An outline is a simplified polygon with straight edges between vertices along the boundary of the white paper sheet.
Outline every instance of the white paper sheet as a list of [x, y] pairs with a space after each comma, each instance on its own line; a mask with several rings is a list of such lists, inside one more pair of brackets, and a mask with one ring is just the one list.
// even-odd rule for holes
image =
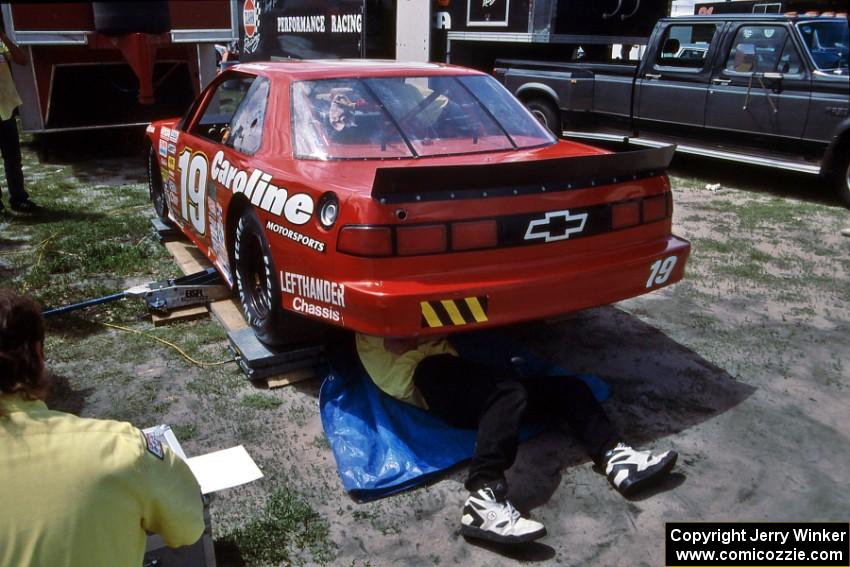
[[234, 487], [262, 478], [263, 474], [242, 445], [190, 458], [186, 461], [193, 473], [201, 488], [202, 493], [206, 494], [227, 488]]

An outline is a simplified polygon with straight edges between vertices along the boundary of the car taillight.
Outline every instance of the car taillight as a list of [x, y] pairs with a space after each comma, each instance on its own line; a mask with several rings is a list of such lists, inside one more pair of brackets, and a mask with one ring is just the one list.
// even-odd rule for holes
[[646, 223], [657, 221], [667, 217], [667, 194], [663, 194], [657, 196], [648, 198], [643, 200], [643, 222]]
[[446, 231], [446, 225], [427, 225], [398, 227], [396, 230], [396, 248], [398, 255], [404, 256], [409, 255], [427, 254], [438, 253], [446, 251], [447, 244]]
[[494, 247], [498, 244], [497, 228], [497, 224], [495, 220], [485, 220], [481, 221], [477, 221], [457, 222], [452, 224], [452, 249], [458, 251], [489, 248]]
[[393, 250], [392, 241], [392, 230], [388, 227], [360, 226], [346, 226], [341, 229], [338, 238], [338, 251], [360, 256], [379, 257], [392, 255]]
[[630, 201], [613, 205], [612, 210], [612, 229], [624, 228], [636, 225], [640, 223], [640, 201]]

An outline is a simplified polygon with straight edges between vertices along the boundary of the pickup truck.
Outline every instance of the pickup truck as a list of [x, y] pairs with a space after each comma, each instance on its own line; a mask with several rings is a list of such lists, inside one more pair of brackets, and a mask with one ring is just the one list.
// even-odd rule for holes
[[728, 14], [663, 18], [656, 24], [640, 61], [592, 62], [588, 61], [564, 62], [497, 59], [493, 73], [543, 124], [561, 135], [650, 146], [677, 144], [677, 151], [819, 175], [830, 180], [844, 204], [850, 207], [850, 82], [848, 71], [848, 20], [844, 17], [800, 17], [785, 15], [752, 15]]

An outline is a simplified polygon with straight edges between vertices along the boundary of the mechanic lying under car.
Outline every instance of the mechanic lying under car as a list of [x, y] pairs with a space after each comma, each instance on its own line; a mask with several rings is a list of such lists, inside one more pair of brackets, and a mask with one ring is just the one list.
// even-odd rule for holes
[[588, 387], [582, 380], [568, 376], [543, 376], [525, 377], [462, 358], [445, 338], [411, 339], [385, 339], [359, 334], [355, 338], [358, 355], [369, 376], [383, 392], [401, 401], [430, 411], [457, 428], [477, 429], [476, 445], [465, 486], [470, 492], [462, 511], [461, 530], [462, 535], [503, 543], [520, 543], [535, 540], [547, 534], [543, 524], [523, 517], [507, 499], [508, 488], [504, 473], [513, 463], [516, 456], [521, 422], [533, 419], [564, 421], [575, 431], [586, 450], [614, 487], [627, 497], [654, 484], [665, 477], [675, 465], [677, 454], [672, 450], [659, 455], [636, 450], [624, 443]]
[[40, 309], [33, 301], [0, 288], [0, 463], [0, 489], [3, 495], [0, 519], [0, 566], [42, 565], [47, 566], [142, 565], [147, 531], [160, 534], [167, 545], [175, 547], [196, 543], [204, 531], [203, 509], [200, 489], [187, 465], [160, 442], [127, 423], [83, 418], [48, 409], [43, 401], [49, 388], [44, 366], [44, 323]]

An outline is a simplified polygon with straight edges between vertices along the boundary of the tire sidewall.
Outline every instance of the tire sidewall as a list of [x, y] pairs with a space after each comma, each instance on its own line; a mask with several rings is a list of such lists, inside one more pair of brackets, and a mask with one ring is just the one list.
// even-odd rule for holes
[[[237, 224], [234, 240], [234, 259], [235, 263], [234, 272], [239, 297], [246, 320], [260, 341], [269, 344], [280, 343], [281, 328], [283, 321], [283, 309], [281, 303], [281, 294], [278, 281], [275, 276], [277, 273], [268, 243], [257, 215], [253, 208], [249, 208], [242, 215]], [[248, 295], [245, 282], [246, 274], [244, 265], [245, 243], [247, 238], [258, 238], [261, 247], [263, 259], [265, 286], [269, 308], [267, 313], [264, 317], [254, 308], [252, 299]]]
[[846, 144], [844, 150], [844, 155], [840, 161], [834, 175], [834, 179], [833, 183], [837, 194], [844, 206], [850, 208], [850, 144]]
[[533, 99], [526, 102], [526, 106], [535, 118], [545, 127], [559, 138], [562, 132], [555, 130], [560, 130], [560, 121], [556, 112], [550, 103], [537, 99]]
[[149, 190], [151, 202], [158, 217], [164, 221], [168, 221], [168, 200], [165, 193], [164, 181], [161, 175], [158, 160], [155, 152], [152, 147], [149, 153], [148, 162]]

